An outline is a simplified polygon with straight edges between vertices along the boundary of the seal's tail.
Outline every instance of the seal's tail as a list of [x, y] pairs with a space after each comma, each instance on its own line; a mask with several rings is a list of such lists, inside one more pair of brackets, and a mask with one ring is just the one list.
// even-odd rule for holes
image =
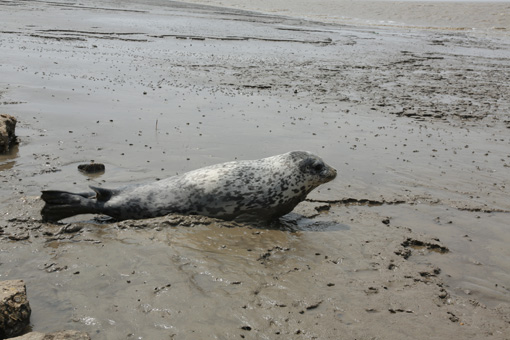
[[98, 213], [97, 202], [95, 199], [95, 193], [73, 193], [62, 191], [42, 191], [41, 199], [46, 203], [41, 211], [43, 221], [50, 222], [55, 222], [65, 218], [81, 214]]

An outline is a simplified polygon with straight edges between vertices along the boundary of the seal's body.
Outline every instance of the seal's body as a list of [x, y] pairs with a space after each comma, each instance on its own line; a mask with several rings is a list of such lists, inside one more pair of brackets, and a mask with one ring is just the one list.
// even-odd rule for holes
[[105, 214], [118, 220], [147, 218], [161, 216], [171, 213], [195, 214], [230, 220], [271, 220], [288, 213], [300, 202], [304, 200], [309, 192], [321, 184], [331, 181], [336, 177], [336, 170], [324, 163], [322, 159], [310, 153], [301, 151], [294, 151], [288, 153], [258, 160], [231, 162], [209, 166], [145, 185], [130, 186], [114, 190], [90, 187], [95, 192], [78, 194], [60, 191], [43, 191], [41, 198], [46, 202], [41, 212], [44, 221], [56, 221], [79, 214]]

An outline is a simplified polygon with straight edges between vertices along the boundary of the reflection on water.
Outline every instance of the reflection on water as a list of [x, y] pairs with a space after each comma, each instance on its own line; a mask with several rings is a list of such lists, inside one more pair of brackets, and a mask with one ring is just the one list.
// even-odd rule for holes
[[101, 177], [101, 176], [105, 174], [105, 171], [96, 172], [92, 173], [82, 172], [84, 171], [79, 171], [80, 174], [89, 179], [97, 179]]
[[275, 225], [275, 227], [282, 230], [291, 231], [310, 231], [315, 232], [338, 231], [342, 231], [351, 230], [350, 226], [331, 220], [321, 220], [308, 218], [298, 214], [292, 212], [282, 217], [281, 217]]
[[20, 145], [16, 144], [11, 147], [7, 153], [0, 153], [0, 171], [11, 169], [16, 163], [15, 159], [19, 157], [19, 146]]

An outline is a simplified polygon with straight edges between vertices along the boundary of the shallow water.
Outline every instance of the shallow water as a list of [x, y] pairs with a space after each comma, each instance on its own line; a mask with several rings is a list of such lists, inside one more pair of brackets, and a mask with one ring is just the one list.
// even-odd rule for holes
[[[181, 337], [207, 337], [212, 334], [234, 336], [245, 326], [255, 329], [264, 328], [266, 314], [281, 317], [271, 311], [275, 304], [291, 307], [291, 302], [305, 305], [315, 298], [314, 294], [301, 294], [312, 289], [313, 282], [288, 280], [289, 273], [302, 271], [314, 263], [318, 253], [326, 254], [335, 253], [336, 242], [325, 247], [307, 236], [310, 231], [295, 232], [273, 229], [256, 229], [244, 227], [225, 228], [218, 225], [200, 226], [198, 222], [194, 227], [135, 229], [119, 229], [114, 226], [86, 224], [81, 234], [66, 241], [55, 241], [40, 239], [3, 245], [1, 278], [23, 277], [29, 288], [28, 292], [33, 311], [31, 321], [33, 328], [43, 332], [53, 330], [56, 323], [60, 327], [87, 330], [94, 338], [133, 337], [138, 339], [162, 337], [163, 333]], [[351, 271], [360, 264], [353, 263], [338, 270]], [[330, 238], [334, 232], [344, 234], [342, 230], [335, 232], [331, 231], [323, 237]], [[283, 332], [284, 326], [280, 324], [277, 328]], [[344, 304], [350, 300], [345, 296]]]
[[403, 0], [399, 1], [383, 0], [322, 0], [318, 1], [296, 0], [290, 1], [284, 0], [274, 1], [264, 0], [255, 2], [244, 0], [192, 0], [188, 2], [206, 4], [216, 6], [222, 6], [282, 15], [339, 24], [415, 28], [458, 30], [473, 33], [500, 35], [508, 36], [510, 32], [510, 3], [505, 0], [488, 1], [440, 0], [423, 1], [417, 0]]

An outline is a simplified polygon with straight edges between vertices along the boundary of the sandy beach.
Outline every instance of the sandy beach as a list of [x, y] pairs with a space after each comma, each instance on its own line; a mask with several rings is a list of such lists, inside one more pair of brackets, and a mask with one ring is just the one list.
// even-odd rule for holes
[[[19, 145], [0, 159], [0, 280], [24, 279], [32, 309], [32, 330], [42, 332], [70, 329], [85, 331], [96, 339], [510, 339], [510, 237], [508, 221], [510, 209], [510, 41], [506, 14], [488, 24], [493, 13], [506, 13], [508, 2], [486, 4], [475, 26], [450, 19], [450, 25], [405, 17], [398, 24], [388, 13], [372, 18], [354, 15], [360, 3], [350, 2], [352, 19], [332, 20], [340, 14], [325, 5], [301, 15], [307, 5], [298, 1], [292, 9], [282, 10], [282, 2], [258, 3], [257, 8], [243, 1], [188, 3], [165, 1], [0, 1], [0, 112], [17, 116]], [[188, 216], [170, 216], [148, 220], [113, 222], [92, 216], [75, 217], [58, 224], [42, 223], [40, 191], [50, 189], [84, 191], [90, 185], [113, 188], [132, 183], [151, 181], [220, 162], [267, 157], [291, 150], [307, 150], [317, 154], [338, 170], [338, 178], [315, 191], [278, 225], [256, 226]], [[106, 164], [106, 173], [93, 176], [78, 172], [77, 165], [92, 161]], [[478, 3], [469, 4], [465, 13], [475, 13]], [[429, 5], [411, 1], [404, 6]]]

